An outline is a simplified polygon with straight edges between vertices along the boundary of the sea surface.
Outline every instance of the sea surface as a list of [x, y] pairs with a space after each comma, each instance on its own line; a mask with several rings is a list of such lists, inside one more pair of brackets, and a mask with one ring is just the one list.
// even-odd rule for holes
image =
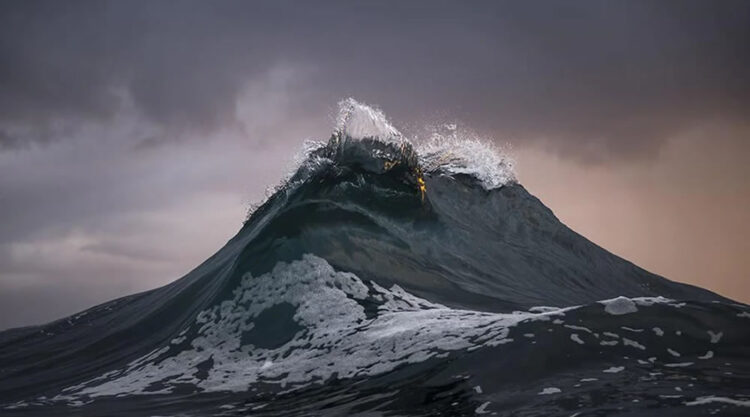
[[610, 253], [565, 226], [516, 180], [510, 158], [483, 142], [443, 134], [416, 145], [394, 128], [380, 111], [352, 100], [345, 100], [334, 132], [327, 142], [309, 143], [297, 168], [262, 205], [254, 209], [239, 232], [219, 251], [181, 279], [158, 289], [117, 299], [45, 325], [0, 332], [0, 416], [451, 416], [750, 416], [750, 307], [696, 287], [664, 279]]

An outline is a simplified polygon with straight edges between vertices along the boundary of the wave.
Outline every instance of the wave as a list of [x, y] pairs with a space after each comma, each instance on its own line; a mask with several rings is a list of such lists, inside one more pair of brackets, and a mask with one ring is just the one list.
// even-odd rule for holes
[[613, 414], [625, 410], [634, 415], [742, 414], [750, 396], [749, 308], [705, 290], [658, 277], [594, 245], [562, 224], [553, 213], [516, 181], [512, 159], [482, 142], [443, 134], [415, 144], [393, 127], [382, 112], [350, 99], [342, 102], [336, 128], [328, 141], [308, 144], [298, 168], [247, 220], [239, 233], [214, 255], [184, 277], [162, 288], [122, 298], [43, 326], [15, 329], [0, 333], [0, 407], [6, 415], [232, 415], [241, 414], [286, 415], [568, 415], [572, 413]]

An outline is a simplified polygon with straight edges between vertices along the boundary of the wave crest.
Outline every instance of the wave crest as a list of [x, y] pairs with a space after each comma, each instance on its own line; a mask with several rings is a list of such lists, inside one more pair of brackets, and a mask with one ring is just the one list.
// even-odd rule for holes
[[418, 150], [420, 157], [420, 162], [425, 172], [434, 172], [469, 175], [477, 179], [485, 189], [491, 190], [517, 181], [515, 170], [515, 161], [508, 153], [489, 142], [481, 140], [474, 135], [458, 133], [455, 125], [445, 125], [447, 133], [436, 131], [431, 135], [430, 139], [420, 144]]
[[429, 140], [415, 145], [390, 123], [382, 111], [350, 98], [340, 101], [336, 127], [328, 142], [306, 142], [303, 151], [304, 157], [299, 170], [310, 171], [311, 166], [317, 168], [321, 166], [321, 159], [340, 165], [356, 165], [370, 172], [382, 173], [401, 168], [414, 176], [413, 181], [418, 182], [422, 174], [455, 175], [468, 175], [476, 179], [487, 190], [495, 189], [516, 181], [515, 162], [507, 153], [488, 142], [473, 136], [457, 134], [454, 125], [448, 134], [434, 133]]
[[338, 135], [356, 140], [366, 139], [364, 138], [377, 139], [386, 142], [396, 142], [400, 143], [405, 140], [402, 135], [387, 119], [383, 112], [377, 109], [357, 101], [352, 98], [348, 98], [339, 102], [339, 113], [337, 117], [337, 124], [334, 136]]

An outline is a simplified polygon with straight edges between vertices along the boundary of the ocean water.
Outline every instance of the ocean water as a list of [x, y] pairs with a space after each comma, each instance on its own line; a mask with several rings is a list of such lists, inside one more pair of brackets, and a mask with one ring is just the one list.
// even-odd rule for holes
[[441, 135], [416, 145], [394, 128], [380, 110], [346, 99], [329, 141], [309, 144], [295, 172], [249, 216], [241, 230], [218, 252], [184, 277], [164, 287], [112, 301], [45, 325], [0, 332], [0, 415], [74, 416], [331, 416], [348, 415], [371, 416], [653, 416], [750, 415], [750, 307], [696, 287], [669, 281], [610, 253], [569, 229], [515, 179], [512, 160], [483, 142]]

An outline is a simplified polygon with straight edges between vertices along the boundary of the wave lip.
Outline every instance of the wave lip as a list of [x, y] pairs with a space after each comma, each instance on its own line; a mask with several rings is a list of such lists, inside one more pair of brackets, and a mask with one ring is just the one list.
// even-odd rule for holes
[[493, 145], [474, 138], [467, 138], [456, 136], [455, 127], [450, 135], [433, 134], [430, 139], [419, 146], [420, 162], [426, 172], [443, 173], [450, 175], [467, 175], [477, 179], [486, 190], [496, 189], [517, 182], [514, 159], [506, 153], [497, 149]]
[[379, 110], [358, 102], [351, 97], [339, 103], [339, 111], [334, 136], [347, 137], [355, 140], [359, 140], [367, 138], [372, 139], [376, 139], [385, 142], [394, 142], [400, 144], [406, 140], [400, 132], [389, 122], [384, 114]]
[[514, 160], [508, 155], [487, 142], [473, 137], [458, 137], [454, 125], [450, 135], [434, 133], [428, 140], [419, 142], [415, 145], [393, 126], [381, 111], [350, 98], [340, 102], [336, 128], [327, 143], [316, 143], [308, 146], [299, 171], [307, 173], [320, 167], [322, 159], [338, 166], [355, 166], [371, 173], [380, 174], [393, 171], [404, 176], [406, 182], [416, 185], [424, 199], [426, 188], [423, 176], [427, 174], [452, 176], [463, 175], [476, 179], [487, 191], [517, 182], [514, 166]]

